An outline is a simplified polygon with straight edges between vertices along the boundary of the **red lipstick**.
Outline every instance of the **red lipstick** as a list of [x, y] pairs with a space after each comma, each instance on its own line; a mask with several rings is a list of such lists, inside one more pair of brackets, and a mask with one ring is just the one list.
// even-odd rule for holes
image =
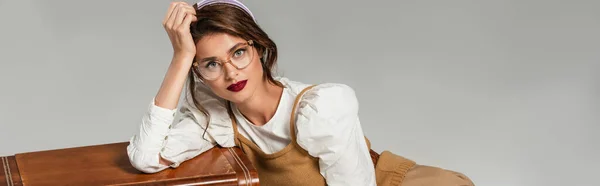
[[240, 91], [245, 87], [247, 80], [242, 80], [244, 81], [240, 81], [227, 87], [227, 89], [233, 92], [238, 92]]

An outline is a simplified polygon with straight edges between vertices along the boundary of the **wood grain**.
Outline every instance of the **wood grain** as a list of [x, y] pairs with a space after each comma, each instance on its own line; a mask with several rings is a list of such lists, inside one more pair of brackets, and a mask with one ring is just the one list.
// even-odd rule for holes
[[[191, 185], [258, 185], [258, 174], [250, 162], [239, 148], [226, 148], [216, 147], [198, 156], [183, 163], [177, 168], [171, 168], [157, 173], [149, 174], [143, 173], [134, 168], [129, 161], [126, 150], [128, 142], [117, 143], [34, 152], [17, 154], [15, 156], [5, 157], [11, 165], [13, 184], [8, 186], [17, 185], [49, 186], [62, 185], [176, 185], [180, 184]], [[7, 180], [5, 175], [0, 182], [0, 186], [4, 185], [10, 182], [3, 183]]]
[[2, 162], [2, 170], [0, 174], [0, 186], [22, 186], [21, 178], [19, 172], [16, 161], [15, 156], [10, 156], [6, 157], [0, 157], [0, 159]]
[[251, 186], [259, 186], [259, 179], [258, 174], [254, 167], [247, 165], [252, 165], [250, 161], [244, 154], [240, 148], [222, 148], [221, 150], [230, 163], [235, 171], [238, 172], [238, 185]]

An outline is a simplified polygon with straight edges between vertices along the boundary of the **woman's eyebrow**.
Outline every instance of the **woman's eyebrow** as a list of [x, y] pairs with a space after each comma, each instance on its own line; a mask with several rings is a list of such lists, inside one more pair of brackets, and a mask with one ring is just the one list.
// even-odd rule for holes
[[[236, 48], [240, 45], [245, 44], [243, 43], [237, 43], [228, 50], [228, 54], [230, 54], [235, 51]], [[209, 57], [202, 58], [201, 60], [198, 61], [213, 61], [217, 60], [217, 57], [213, 56]]]

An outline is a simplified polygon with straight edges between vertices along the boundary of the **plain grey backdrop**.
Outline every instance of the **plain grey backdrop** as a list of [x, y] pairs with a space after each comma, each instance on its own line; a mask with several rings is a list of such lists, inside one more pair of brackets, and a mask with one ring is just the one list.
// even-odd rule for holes
[[[278, 74], [307, 83], [335, 82], [348, 84], [355, 89], [359, 100], [362, 127], [377, 151], [389, 150], [424, 164], [442, 167], [466, 173], [477, 185], [496, 186], [596, 186], [600, 161], [600, 0], [519, 0], [460, 0], [316, 1], [248, 0], [243, 2], [253, 11], [259, 23], [279, 46], [280, 53]], [[143, 114], [159, 87], [172, 55], [172, 49], [161, 23], [170, 1], [0, 0], [0, 149], [0, 155], [126, 141], [137, 132]]]

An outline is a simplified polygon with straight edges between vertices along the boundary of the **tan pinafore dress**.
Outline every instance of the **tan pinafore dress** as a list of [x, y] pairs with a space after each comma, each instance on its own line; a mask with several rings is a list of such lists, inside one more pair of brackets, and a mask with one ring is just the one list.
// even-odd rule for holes
[[[326, 181], [320, 173], [318, 158], [310, 156], [306, 150], [299, 146], [296, 140], [295, 122], [297, 105], [304, 93], [316, 85], [312, 85], [302, 90], [297, 96], [294, 103], [290, 119], [290, 129], [291, 143], [279, 151], [272, 154], [266, 154], [254, 143], [239, 133], [237, 129], [237, 121], [231, 109], [231, 104], [227, 104], [229, 115], [231, 117], [235, 136], [235, 144], [242, 149], [258, 171], [260, 184], [264, 186], [322, 186], [326, 185]], [[384, 151], [374, 162], [377, 185], [382, 186], [468, 186], [474, 185], [467, 177], [459, 173], [434, 167], [420, 165], [416, 165], [415, 162], [392, 153], [388, 151]], [[370, 141], [366, 138], [367, 144], [370, 150]]]

